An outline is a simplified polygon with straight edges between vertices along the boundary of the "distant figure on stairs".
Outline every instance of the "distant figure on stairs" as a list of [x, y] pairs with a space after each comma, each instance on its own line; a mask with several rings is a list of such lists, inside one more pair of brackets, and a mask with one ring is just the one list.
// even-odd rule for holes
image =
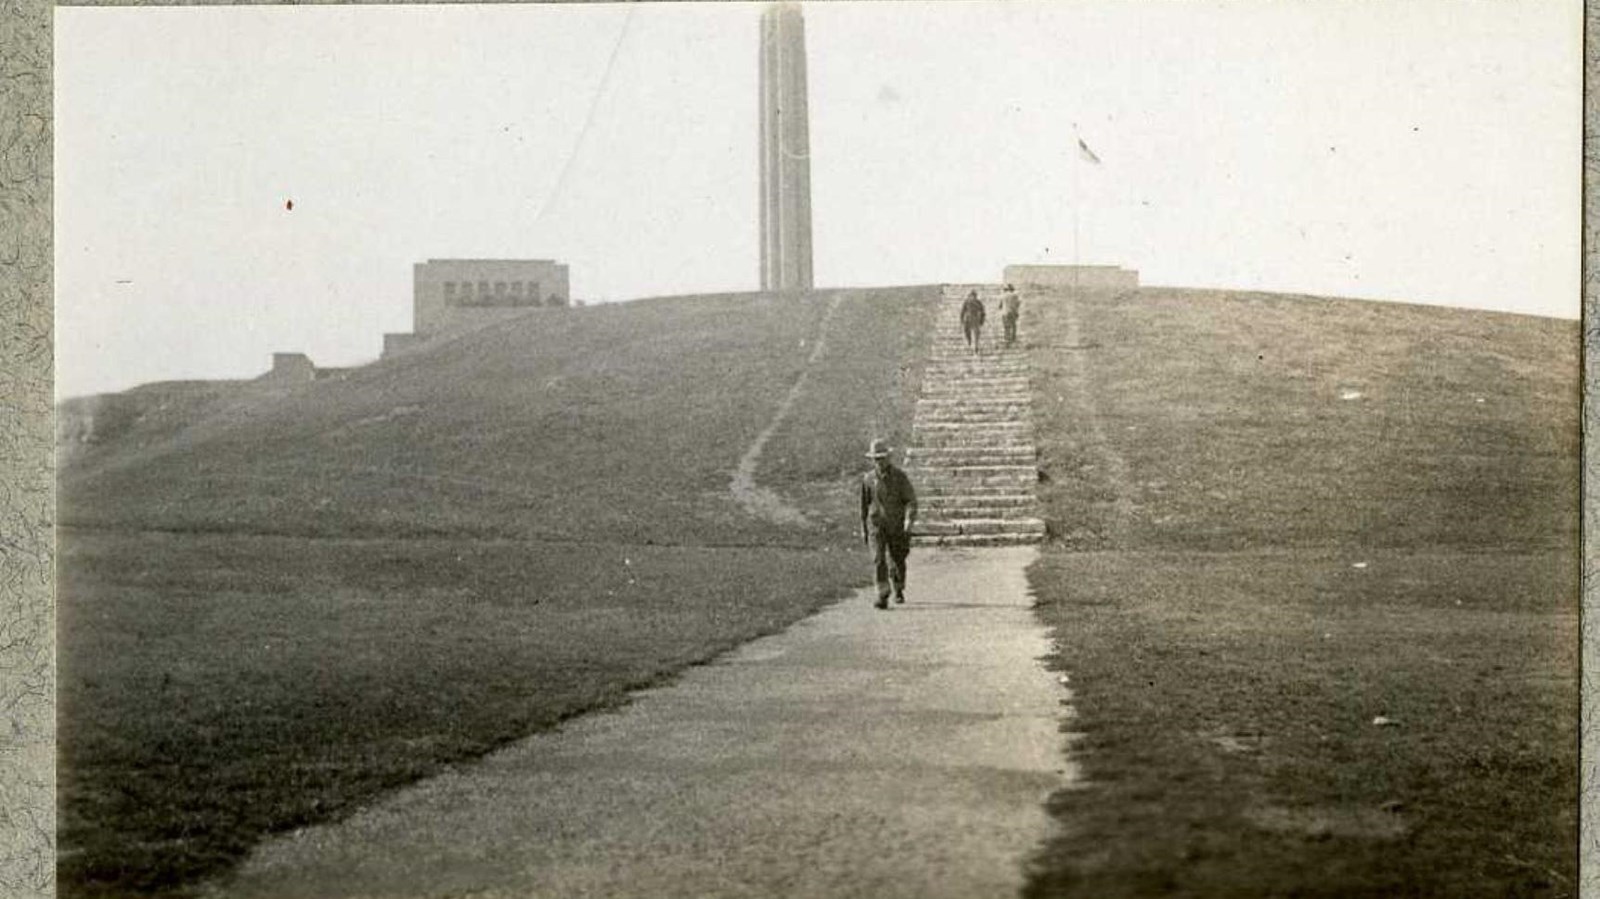
[[961, 324], [966, 341], [973, 353], [978, 353], [982, 327], [986, 316], [986, 311], [982, 302], [978, 299], [976, 290], [970, 290], [961, 308], [960, 315]]
[[906, 564], [911, 542], [911, 535], [918, 513], [916, 493], [908, 476], [889, 461], [890, 452], [885, 440], [874, 439], [866, 455], [874, 462], [874, 469], [863, 476], [860, 489], [861, 531], [864, 542], [873, 547], [877, 593], [876, 608], [887, 609], [891, 588], [897, 604], [905, 601]]
[[1012, 284], [1005, 284], [1001, 305], [1003, 316], [1004, 333], [1006, 346], [1014, 346], [1016, 338], [1016, 327], [1020, 309], [1020, 299]]

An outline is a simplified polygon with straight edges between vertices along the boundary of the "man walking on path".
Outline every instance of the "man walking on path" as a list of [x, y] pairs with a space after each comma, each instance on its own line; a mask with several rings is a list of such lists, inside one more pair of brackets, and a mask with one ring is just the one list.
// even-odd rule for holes
[[1016, 327], [1020, 309], [1020, 300], [1012, 284], [1006, 284], [1001, 305], [1003, 313], [1003, 321], [1005, 342], [1008, 347], [1014, 345], [1016, 338]]
[[860, 491], [861, 527], [863, 542], [873, 547], [877, 593], [876, 608], [886, 610], [891, 590], [897, 603], [903, 603], [907, 560], [912, 532], [917, 516], [917, 501], [914, 489], [907, 475], [889, 461], [889, 448], [883, 439], [874, 439], [866, 455], [874, 461], [874, 470], [864, 475]]
[[971, 350], [975, 354], [979, 352], [979, 340], [986, 313], [983, 303], [978, 299], [976, 290], [970, 290], [961, 308], [960, 319], [965, 338]]

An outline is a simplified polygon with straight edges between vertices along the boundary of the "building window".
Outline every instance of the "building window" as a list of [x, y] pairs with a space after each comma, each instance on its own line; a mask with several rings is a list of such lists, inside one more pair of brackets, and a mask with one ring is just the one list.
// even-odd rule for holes
[[525, 282], [519, 280], [511, 282], [511, 291], [513, 296], [520, 298], [524, 295]]
[[486, 304], [491, 297], [489, 281], [477, 281], [477, 300], [478, 304]]
[[457, 282], [444, 282], [444, 295], [447, 303], [454, 303], [456, 299], [457, 287]]

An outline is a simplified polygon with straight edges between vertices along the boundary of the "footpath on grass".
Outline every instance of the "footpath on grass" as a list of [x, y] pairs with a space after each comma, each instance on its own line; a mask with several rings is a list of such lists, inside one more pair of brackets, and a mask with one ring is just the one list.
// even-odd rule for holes
[[1044, 800], [1074, 781], [1061, 728], [1069, 695], [1041, 660], [1051, 646], [1035, 616], [1024, 572], [1036, 548], [917, 550], [912, 553], [907, 603], [875, 611], [867, 591], [658, 688], [640, 693], [618, 711], [590, 715], [403, 791], [339, 823], [292, 832], [261, 846], [233, 876], [208, 890], [215, 897], [471, 896], [476, 897], [669, 896], [962, 897], [1014, 896], [1023, 887], [1032, 856], [1055, 833]]

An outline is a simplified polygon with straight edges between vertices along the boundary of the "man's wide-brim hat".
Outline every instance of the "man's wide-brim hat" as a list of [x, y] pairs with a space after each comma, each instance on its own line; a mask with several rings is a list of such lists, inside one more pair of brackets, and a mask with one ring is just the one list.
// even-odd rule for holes
[[869, 458], [884, 458], [890, 456], [890, 450], [887, 442], [881, 439], [874, 439], [871, 444], [869, 450], [865, 455]]

